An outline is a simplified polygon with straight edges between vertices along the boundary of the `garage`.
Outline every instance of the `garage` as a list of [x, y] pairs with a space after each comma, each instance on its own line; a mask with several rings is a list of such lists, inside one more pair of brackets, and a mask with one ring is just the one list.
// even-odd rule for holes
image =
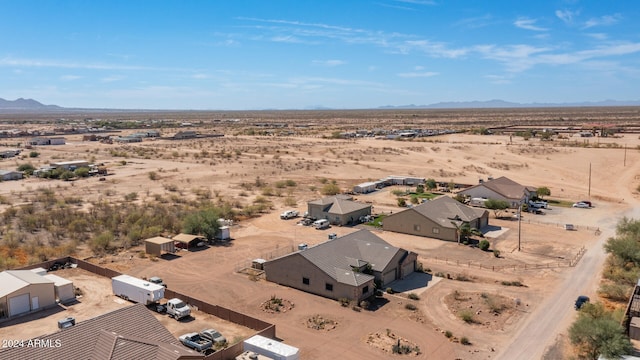
[[9, 307], [8, 305], [9, 311], [9, 317], [13, 316], [28, 312], [31, 310], [30, 303], [29, 293], [24, 294], [13, 297], [8, 298]]
[[383, 274], [383, 284], [388, 284], [396, 280], [396, 274], [397, 268], [394, 268], [388, 271]]
[[415, 261], [410, 261], [402, 266], [402, 277], [405, 277], [415, 271]]

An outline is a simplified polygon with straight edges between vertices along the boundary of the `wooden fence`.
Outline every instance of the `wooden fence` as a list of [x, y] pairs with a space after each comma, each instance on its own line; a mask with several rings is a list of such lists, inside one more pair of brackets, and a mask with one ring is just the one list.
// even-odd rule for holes
[[536, 264], [526, 264], [494, 265], [490, 265], [468, 261], [452, 260], [445, 257], [419, 257], [426, 264], [430, 263], [451, 265], [464, 268], [498, 271], [521, 270], [527, 270], [546, 269], [568, 267], [574, 267], [579, 261], [586, 251], [586, 249], [583, 245], [578, 251], [576, 255], [571, 259], [559, 261], [552, 261]]

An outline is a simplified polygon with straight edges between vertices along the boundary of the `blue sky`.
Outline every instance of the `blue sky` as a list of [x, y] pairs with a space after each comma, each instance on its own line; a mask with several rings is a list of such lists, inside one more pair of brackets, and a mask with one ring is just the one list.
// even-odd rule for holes
[[126, 1], [78, 0], [0, 0], [0, 97], [11, 100], [22, 97], [67, 107], [143, 109], [201, 109], [206, 110], [303, 109], [321, 106], [335, 108], [369, 108], [381, 106], [499, 99], [516, 102], [566, 102], [640, 99], [640, 1], [628, 1], [394, 0], [357, 1], [255, 0]]

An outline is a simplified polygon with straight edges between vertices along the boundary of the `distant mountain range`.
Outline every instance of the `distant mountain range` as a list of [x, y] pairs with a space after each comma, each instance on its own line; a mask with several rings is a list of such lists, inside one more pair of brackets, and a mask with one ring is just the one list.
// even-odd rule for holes
[[0, 110], [23, 111], [51, 110], [60, 110], [65, 109], [56, 105], [45, 105], [35, 100], [31, 99], [18, 98], [18, 99], [11, 101], [0, 98]]
[[[381, 106], [376, 109], [463, 109], [496, 108], [514, 108], [559, 107], [597, 107], [620, 106], [640, 106], [640, 101], [629, 101], [607, 100], [596, 102], [553, 103], [523, 103], [509, 102], [495, 99], [497, 100], [479, 101], [451, 102], [443, 102], [427, 105], [414, 105], [414, 104], [394, 106], [394, 105]], [[45, 105], [35, 100], [20, 98], [12, 101], [0, 98], [0, 112], [10, 113], [13, 112], [41, 112], [101, 110], [102, 111], [128, 111], [125, 109], [94, 109], [66, 108], [55, 105]], [[304, 110], [346, 110], [344, 109], [338, 109], [321, 106], [312, 106]], [[142, 111], [139, 109], [132, 109], [129, 111]], [[152, 111], [151, 108], [146, 111]]]
[[396, 106], [383, 106], [378, 108], [383, 109], [444, 109], [485, 108], [524, 108], [547, 107], [596, 107], [619, 106], [640, 106], [640, 101], [626, 101], [608, 100], [596, 102], [555, 103], [523, 103], [509, 102], [495, 99], [497, 100], [479, 101], [455, 102], [443, 102], [427, 105], [413, 105], [415, 104]]

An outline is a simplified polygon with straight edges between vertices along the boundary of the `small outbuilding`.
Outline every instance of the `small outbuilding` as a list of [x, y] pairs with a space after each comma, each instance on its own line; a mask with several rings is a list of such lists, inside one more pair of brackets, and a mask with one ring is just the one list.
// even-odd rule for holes
[[54, 287], [56, 299], [61, 303], [66, 303], [71, 302], [75, 300], [75, 294], [73, 282], [67, 279], [61, 277], [54, 274], [47, 274], [43, 277], [54, 282]]
[[173, 239], [177, 247], [188, 249], [191, 247], [197, 246], [198, 243], [206, 241], [206, 238], [199, 235], [196, 235], [180, 233], [180, 234], [174, 236]]
[[164, 253], [175, 253], [175, 244], [173, 239], [158, 236], [151, 238], [145, 240], [145, 252], [151, 255], [160, 256]]
[[9, 318], [56, 305], [56, 299], [54, 287], [54, 281], [50, 280], [29, 270], [8, 270], [0, 273], [0, 318]]
[[18, 180], [23, 178], [23, 172], [18, 171], [6, 170], [0, 170], [0, 181]]

